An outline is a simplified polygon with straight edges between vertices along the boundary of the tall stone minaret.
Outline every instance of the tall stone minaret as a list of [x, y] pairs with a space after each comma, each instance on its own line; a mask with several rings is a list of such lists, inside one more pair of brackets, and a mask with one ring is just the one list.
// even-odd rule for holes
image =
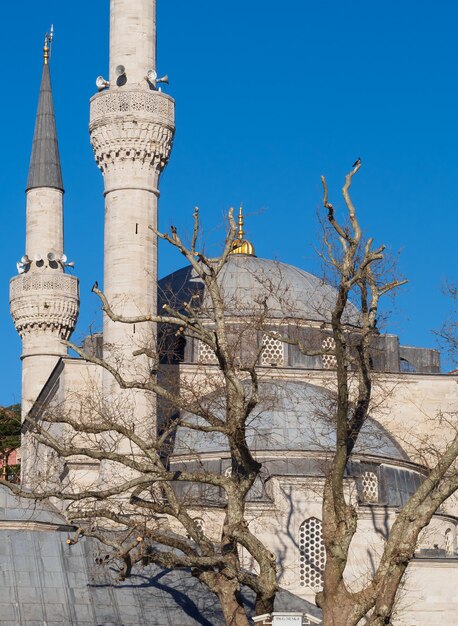
[[67, 350], [61, 341], [69, 338], [76, 324], [79, 308], [78, 278], [65, 273], [63, 230], [63, 185], [56, 129], [48, 58], [50, 37], [45, 40], [43, 70], [26, 193], [26, 239], [25, 254], [18, 265], [19, 275], [10, 280], [10, 302], [11, 312], [16, 328], [22, 339], [22, 414], [26, 415], [40, 392], [60, 357], [67, 355]]
[[[100, 92], [92, 98], [90, 113], [90, 135], [96, 161], [104, 176], [105, 214], [104, 237], [104, 292], [114, 312], [126, 316], [133, 316], [154, 314], [156, 310], [157, 276], [157, 239], [151, 228], [157, 225], [158, 186], [160, 175], [169, 159], [174, 133], [174, 100], [156, 88], [156, 70], [156, 0], [110, 0], [110, 70], [109, 81], [97, 80]], [[134, 356], [133, 352], [153, 342], [154, 326], [148, 323], [129, 325], [111, 321], [105, 316], [103, 326], [104, 358], [113, 365], [128, 379], [145, 379], [150, 375], [151, 365], [145, 356]], [[135, 405], [119, 411], [137, 424], [144, 424], [151, 433], [151, 416], [155, 412], [144, 393], [121, 394], [111, 375], [104, 371], [103, 394], [106, 401], [122, 397]]]

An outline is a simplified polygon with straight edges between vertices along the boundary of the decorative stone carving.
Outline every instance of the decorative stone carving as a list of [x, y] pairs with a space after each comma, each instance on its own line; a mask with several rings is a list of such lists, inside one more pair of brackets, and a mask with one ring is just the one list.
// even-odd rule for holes
[[11, 313], [17, 330], [21, 337], [38, 330], [48, 332], [57, 333], [61, 339], [68, 339], [76, 324], [79, 308], [79, 292], [78, 279], [71, 275], [42, 272], [20, 275], [12, 279], [10, 283], [10, 301]]
[[97, 163], [102, 172], [121, 160], [131, 160], [162, 170], [167, 163], [172, 147], [174, 131], [174, 100], [168, 95], [155, 91], [136, 91], [107, 91], [94, 96], [91, 101], [90, 136]]

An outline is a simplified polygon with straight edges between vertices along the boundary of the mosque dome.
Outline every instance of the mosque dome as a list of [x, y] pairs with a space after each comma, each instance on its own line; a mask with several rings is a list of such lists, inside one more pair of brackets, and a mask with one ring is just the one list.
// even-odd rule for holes
[[[260, 383], [259, 388], [260, 401], [250, 416], [247, 435], [249, 448], [258, 454], [271, 453], [276, 451], [293, 452], [328, 452], [335, 448], [335, 426], [330, 416], [332, 412], [333, 395], [327, 390], [321, 387], [300, 381], [270, 380]], [[355, 449], [356, 455], [386, 458], [401, 461], [409, 461], [408, 457], [387, 431], [374, 419], [369, 418], [364, 424]], [[174, 445], [174, 455], [224, 453], [227, 449], [225, 437], [219, 433], [205, 433], [178, 428]], [[208, 396], [203, 403], [213, 414], [222, 418], [224, 413], [224, 401], [220, 393], [217, 392]], [[187, 421], [200, 419], [194, 416], [188, 416]]]
[[[302, 381], [270, 380], [259, 384], [260, 401], [248, 419], [247, 438], [248, 445], [262, 465], [261, 475], [252, 488], [248, 497], [249, 501], [267, 501], [271, 497], [265, 488], [270, 476], [322, 478], [326, 474], [327, 461], [335, 448], [335, 426], [330, 418], [333, 395], [328, 390]], [[368, 418], [363, 426], [353, 455], [346, 468], [346, 475], [355, 479], [360, 500], [365, 502], [364, 482], [369, 476], [376, 486], [376, 501], [394, 507], [404, 506], [424, 479], [423, 470], [411, 460], [384, 427], [374, 419]], [[171, 467], [178, 471], [187, 468], [196, 471], [207, 467], [213, 472], [217, 466], [222, 473], [230, 472], [231, 462], [226, 440], [220, 433], [204, 433], [186, 428], [177, 428], [171, 459]], [[214, 415], [224, 418], [224, 394], [215, 392], [202, 401], [203, 406], [208, 406]], [[212, 497], [217, 500], [220, 496], [206, 485], [195, 488], [195, 494], [203, 498]], [[186, 422], [200, 422], [195, 415], [185, 414]], [[185, 490], [190, 488], [186, 485], [180, 488]]]
[[[291, 318], [322, 322], [330, 322], [332, 309], [336, 299], [336, 290], [321, 279], [301, 269], [278, 261], [259, 258], [252, 255], [240, 253], [230, 254], [219, 276], [219, 283], [226, 305], [226, 309], [231, 316], [244, 317], [263, 311], [267, 307], [269, 318], [286, 319]], [[187, 266], [159, 280], [159, 306], [165, 303], [180, 310], [191, 297], [199, 297], [203, 309], [210, 307], [210, 302], [204, 291], [204, 286], [191, 267]], [[344, 322], [355, 326], [359, 325], [359, 312], [354, 305], [348, 304], [344, 317]]]
[[[303, 270], [281, 262], [256, 257], [253, 244], [245, 238], [243, 210], [241, 206], [238, 215], [238, 229], [227, 260], [219, 273], [219, 285], [224, 299], [227, 315], [238, 317], [247, 317], [264, 314], [267, 308], [269, 319], [298, 319], [310, 321], [331, 322], [331, 312], [335, 304], [337, 291], [323, 280]], [[203, 312], [211, 310], [211, 301], [205, 292], [204, 285], [190, 265], [169, 275], [159, 281], [158, 292], [159, 307], [166, 303], [178, 310], [182, 310], [183, 304], [193, 298], [198, 298]], [[358, 327], [360, 317], [357, 308], [349, 303], [344, 313], [343, 322]]]

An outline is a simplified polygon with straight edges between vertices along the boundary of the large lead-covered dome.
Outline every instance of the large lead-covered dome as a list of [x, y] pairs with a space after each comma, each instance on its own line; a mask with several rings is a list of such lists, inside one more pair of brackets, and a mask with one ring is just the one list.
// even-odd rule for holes
[[[336, 299], [336, 290], [321, 279], [303, 270], [287, 264], [243, 254], [231, 254], [221, 272], [219, 278], [219, 284], [223, 293], [228, 314], [239, 316], [249, 316], [267, 308], [269, 317], [280, 319], [293, 318], [312, 321], [329, 322], [331, 318], [331, 312]], [[179, 308], [194, 295], [199, 295], [203, 309], [211, 306], [200, 280], [189, 265], [169, 275], [159, 281], [159, 304], [168, 303], [174, 307]], [[344, 319], [347, 324], [358, 325], [359, 315], [357, 308], [349, 303]]]
[[[260, 401], [248, 419], [247, 428], [247, 437], [250, 449], [258, 452], [268, 453], [275, 451], [321, 452], [326, 453], [335, 448], [335, 425], [332, 418], [335, 401], [333, 394], [324, 388], [301, 381], [278, 381], [270, 380], [259, 383], [259, 393]], [[357, 455], [381, 457], [403, 461], [408, 461], [408, 457], [387, 431], [375, 420], [369, 418], [364, 424], [355, 449]], [[227, 449], [226, 438], [219, 433], [206, 433], [185, 428], [178, 428], [173, 451], [174, 455], [191, 455], [209, 453], [224, 453]], [[202, 406], [224, 420], [225, 403], [223, 392], [211, 394], [202, 402]], [[195, 421], [199, 424], [201, 419], [189, 415], [186, 421]]]

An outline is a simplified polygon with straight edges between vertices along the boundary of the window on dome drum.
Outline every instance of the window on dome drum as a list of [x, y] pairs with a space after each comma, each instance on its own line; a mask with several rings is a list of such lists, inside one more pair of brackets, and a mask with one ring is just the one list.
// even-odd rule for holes
[[[322, 363], [323, 369], [335, 369], [337, 364], [336, 358], [334, 354], [322, 354]], [[335, 340], [332, 336], [328, 336], [322, 340], [322, 350], [335, 350]]]
[[300, 571], [300, 587], [310, 587], [314, 591], [319, 591], [322, 587], [325, 562], [325, 548], [322, 539], [322, 521], [314, 517], [310, 517], [303, 522], [299, 530]]
[[401, 357], [400, 360], [400, 371], [404, 373], [415, 373], [416, 369], [413, 364], [412, 364], [406, 359]]
[[261, 365], [280, 366], [284, 365], [285, 361], [285, 347], [283, 342], [271, 336], [264, 334], [262, 339], [263, 349], [261, 356]]
[[217, 364], [217, 358], [213, 350], [206, 344], [200, 341], [199, 340], [198, 349], [198, 360], [200, 363], [211, 364]]
[[364, 471], [361, 476], [362, 496], [363, 502], [378, 502], [379, 498], [378, 477], [374, 472], [368, 471]]

